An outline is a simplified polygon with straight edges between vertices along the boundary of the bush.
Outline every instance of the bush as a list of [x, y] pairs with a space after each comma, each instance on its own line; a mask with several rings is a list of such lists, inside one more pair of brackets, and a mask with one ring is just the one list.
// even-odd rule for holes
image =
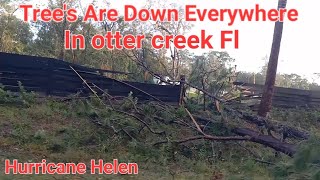
[[22, 104], [26, 106], [30, 106], [31, 104], [35, 103], [35, 98], [36, 96], [34, 92], [29, 93], [29, 92], [26, 91], [22, 85], [23, 84], [19, 81], [18, 83], [19, 87], [19, 96], [15, 95], [14, 93], [10, 91], [4, 90], [4, 86], [0, 84], [0, 103], [7, 104]]
[[274, 171], [274, 177], [277, 179], [293, 179], [291, 180], [298, 179], [308, 179], [319, 180], [320, 178], [320, 139], [315, 137], [314, 137], [307, 141], [308, 142], [303, 143], [299, 146], [298, 151], [295, 156], [292, 160], [286, 163], [282, 162], [276, 166], [275, 167], [273, 173]]

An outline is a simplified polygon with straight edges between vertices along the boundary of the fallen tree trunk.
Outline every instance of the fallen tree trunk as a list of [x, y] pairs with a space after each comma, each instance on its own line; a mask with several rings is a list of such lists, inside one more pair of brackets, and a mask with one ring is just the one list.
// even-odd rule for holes
[[[201, 119], [202, 121], [215, 122], [210, 120], [199, 117], [195, 117], [185, 108], [186, 111], [190, 117], [190, 118], [196, 127], [198, 132], [202, 134], [202, 136], [198, 136], [189, 138], [179, 141], [173, 141], [177, 143], [182, 143], [195, 140], [201, 139], [205, 139], [215, 141], [249, 141], [261, 144], [274, 149], [277, 151], [281, 152], [290, 156], [294, 155], [296, 151], [295, 145], [289, 144], [281, 141], [271, 136], [266, 135], [262, 135], [262, 134], [249, 129], [242, 128], [238, 128], [232, 129], [232, 132], [243, 137], [220, 137], [214, 136], [204, 133], [200, 126], [195, 119]], [[233, 114], [240, 116], [246, 120], [258, 125], [266, 125], [267, 120], [259, 117], [254, 116], [231, 109], [226, 109]], [[166, 131], [159, 132], [155, 132], [149, 125], [149, 124], [136, 115], [116, 109], [111, 105], [113, 110], [120, 113], [131, 117], [141, 122], [144, 126], [148, 128], [150, 132], [160, 135], [166, 135]], [[95, 91], [88, 86], [92, 92], [96, 95]], [[135, 113], [140, 113], [135, 106]], [[160, 143], [167, 143], [169, 138], [166, 137], [167, 140]], [[84, 82], [87, 82], [83, 78], [79, 75]], [[97, 96], [100, 99], [101, 103], [105, 105], [101, 99]]]
[[[296, 153], [296, 149], [297, 149], [296, 145], [283, 142], [281, 140], [277, 139], [272, 136], [268, 135], [264, 135], [259, 132], [254, 131], [250, 129], [244, 128], [235, 128], [231, 130], [236, 135], [248, 137], [248, 141], [264, 145], [273, 149], [277, 151], [285, 154], [291, 157]], [[198, 117], [200, 116], [195, 116], [196, 119], [202, 122], [216, 122], [214, 121], [209, 119]]]
[[271, 136], [265, 135], [263, 135], [258, 132], [253, 131], [249, 129], [241, 128], [235, 128], [237, 129], [233, 129], [232, 132], [238, 135], [243, 136], [248, 136], [250, 137], [249, 141], [261, 144], [269, 147], [274, 149], [275, 150], [283, 153], [286, 154], [291, 157], [296, 153], [296, 147], [295, 145], [283, 142]]
[[249, 113], [243, 112], [236, 110], [231, 109], [229, 108], [225, 108], [226, 112], [239, 117], [239, 118], [243, 119], [249, 123], [255, 124], [256, 125], [260, 127], [264, 127], [268, 129], [269, 130], [285, 135], [285, 137], [290, 138], [301, 139], [305, 139], [303, 140], [309, 139], [310, 135], [308, 132], [299, 130], [296, 128], [282, 124], [283, 123], [273, 121], [266, 118], [260, 116], [252, 115]]

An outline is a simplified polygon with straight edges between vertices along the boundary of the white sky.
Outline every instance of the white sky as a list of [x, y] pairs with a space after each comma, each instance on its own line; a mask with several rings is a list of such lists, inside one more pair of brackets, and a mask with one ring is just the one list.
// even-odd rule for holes
[[[320, 84], [320, 78], [316, 78], [312, 73], [320, 73], [320, 60], [318, 52], [320, 49], [320, 23], [319, 19], [320, 15], [317, 4], [318, 0], [288, 0], [287, 9], [293, 8], [299, 10], [299, 19], [295, 22], [285, 21], [279, 61], [278, 72], [283, 73], [296, 73]], [[220, 36], [220, 31], [225, 30], [230, 30], [239, 29], [239, 40], [240, 44], [239, 49], [233, 49], [231, 46], [225, 50], [233, 57], [234, 57], [238, 66], [238, 70], [254, 72], [258, 72], [265, 62], [261, 59], [270, 54], [274, 24], [273, 22], [242, 22], [236, 21], [234, 25], [230, 27], [226, 26], [226, 22], [198, 22], [194, 24], [194, 27], [189, 34], [199, 34], [202, 29], [206, 30], [208, 34]], [[222, 8], [228, 8], [232, 9], [237, 8], [254, 8], [254, 4], [259, 4], [261, 8], [269, 9], [277, 7], [278, 0], [241, 0], [243, 1], [230, 0], [167, 0], [168, 3], [172, 2], [179, 3], [182, 5], [189, 4], [197, 5], [198, 8], [213, 8], [217, 9]], [[124, 5], [130, 4], [134, 5], [138, 8], [145, 4], [147, 0], [108, 0], [111, 4], [111, 8], [115, 8], [123, 12]], [[208, 50], [190, 50], [197, 54], [207, 51]], [[32, 0], [35, 4], [39, 1]]]

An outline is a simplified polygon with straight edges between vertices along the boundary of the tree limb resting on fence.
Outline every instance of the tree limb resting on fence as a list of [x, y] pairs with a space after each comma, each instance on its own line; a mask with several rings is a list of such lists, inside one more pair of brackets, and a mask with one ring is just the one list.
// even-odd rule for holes
[[[242, 128], [238, 128], [232, 129], [232, 132], [240, 136], [244, 136], [245, 137], [230, 136], [232, 137], [214, 136], [205, 134], [196, 121], [193, 115], [186, 109], [187, 112], [196, 127], [197, 131], [203, 135], [199, 136], [191, 137], [181, 140], [175, 140], [170, 142], [179, 143], [178, 144], [196, 140], [203, 139], [214, 141], [249, 141], [265, 145], [278, 151], [288, 155], [293, 156], [296, 152], [296, 147], [295, 145], [283, 142], [271, 136], [266, 135], [262, 135], [262, 134], [249, 129]], [[234, 114], [244, 119], [248, 122], [255, 124], [259, 126], [268, 126], [267, 122], [269, 122], [267, 119], [256, 116], [251, 115], [247, 113], [242, 112], [228, 108], [225, 108], [227, 112]], [[164, 131], [160, 132], [155, 131], [144, 121], [140, 118], [134, 114], [114, 109], [115, 111], [126, 115], [138, 120], [146, 127], [147, 127], [150, 132], [161, 135], [166, 133]], [[294, 134], [295, 136], [303, 138], [308, 138], [309, 136], [303, 132], [301, 132], [291, 127], [286, 128], [286, 129]], [[186, 84], [201, 91], [207, 95], [215, 100], [215, 101], [224, 102], [224, 101], [204, 90], [196, 87], [186, 82]], [[166, 141], [158, 142], [153, 145], [157, 145], [169, 142], [168, 137]], [[85, 80], [74, 70], [83, 81], [87, 84]], [[91, 90], [95, 95], [95, 91]], [[273, 128], [274, 131], [277, 128]]]
[[152, 95], [140, 89], [125, 82], [119, 80], [113, 79], [113, 80], [125, 85], [130, 87], [145, 94], [150, 97], [154, 99], [155, 100], [156, 100], [161, 103], [164, 104], [164, 102]]
[[99, 100], [101, 103], [105, 105], [102, 100], [101, 100], [97, 94], [97, 92], [92, 89], [84, 78], [71, 66], [69, 66], [77, 75], [90, 90]]
[[226, 102], [224, 100], [217, 97], [218, 96], [213, 95], [207, 91], [203, 89], [197, 87], [187, 82], [185, 82], [185, 84], [202, 92], [208, 96], [214, 99], [215, 100], [219, 101], [220, 102]]

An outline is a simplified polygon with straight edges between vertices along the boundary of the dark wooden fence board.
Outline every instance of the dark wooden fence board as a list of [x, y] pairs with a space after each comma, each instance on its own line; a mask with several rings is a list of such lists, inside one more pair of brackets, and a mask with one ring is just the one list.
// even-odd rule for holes
[[[91, 93], [90, 91], [78, 76], [70, 67], [71, 65], [89, 84], [93, 83], [114, 96], [127, 96], [131, 92], [140, 100], [155, 100], [146, 94], [150, 94], [154, 97], [164, 102], [174, 102], [178, 103], [180, 99], [181, 86], [177, 85], [170, 85], [166, 86], [160, 85], [135, 82], [122, 82], [102, 76], [99, 72], [116, 73], [122, 73], [120, 72], [115, 72], [85, 67], [67, 62], [50, 58], [46, 58], [4, 53], [0, 53], [0, 83], [4, 85], [5, 89], [13, 91], [19, 91], [18, 82], [19, 80], [27, 91], [33, 91], [41, 93], [47, 93], [48, 95], [63, 96], [74, 94], [80, 91], [87, 95]], [[98, 94], [102, 94], [103, 92], [95, 88]]]
[[[40, 87], [25, 87], [23, 88], [27, 91], [31, 91], [30, 92], [32, 91], [37, 92], [45, 92], [45, 89], [43, 89]], [[10, 91], [17, 92], [20, 90], [19, 86], [14, 86], [4, 85], [4, 87], [5, 89]]]
[[[320, 92], [318, 91], [313, 91], [297, 89], [285, 88], [279, 87], [275, 87], [275, 90], [273, 98], [273, 105], [278, 106], [294, 106], [292, 107], [299, 106], [320, 106]], [[233, 83], [236, 85], [244, 92], [243, 95], [249, 96], [253, 94], [261, 98], [264, 86], [262, 85], [253, 84], [238, 82]]]

